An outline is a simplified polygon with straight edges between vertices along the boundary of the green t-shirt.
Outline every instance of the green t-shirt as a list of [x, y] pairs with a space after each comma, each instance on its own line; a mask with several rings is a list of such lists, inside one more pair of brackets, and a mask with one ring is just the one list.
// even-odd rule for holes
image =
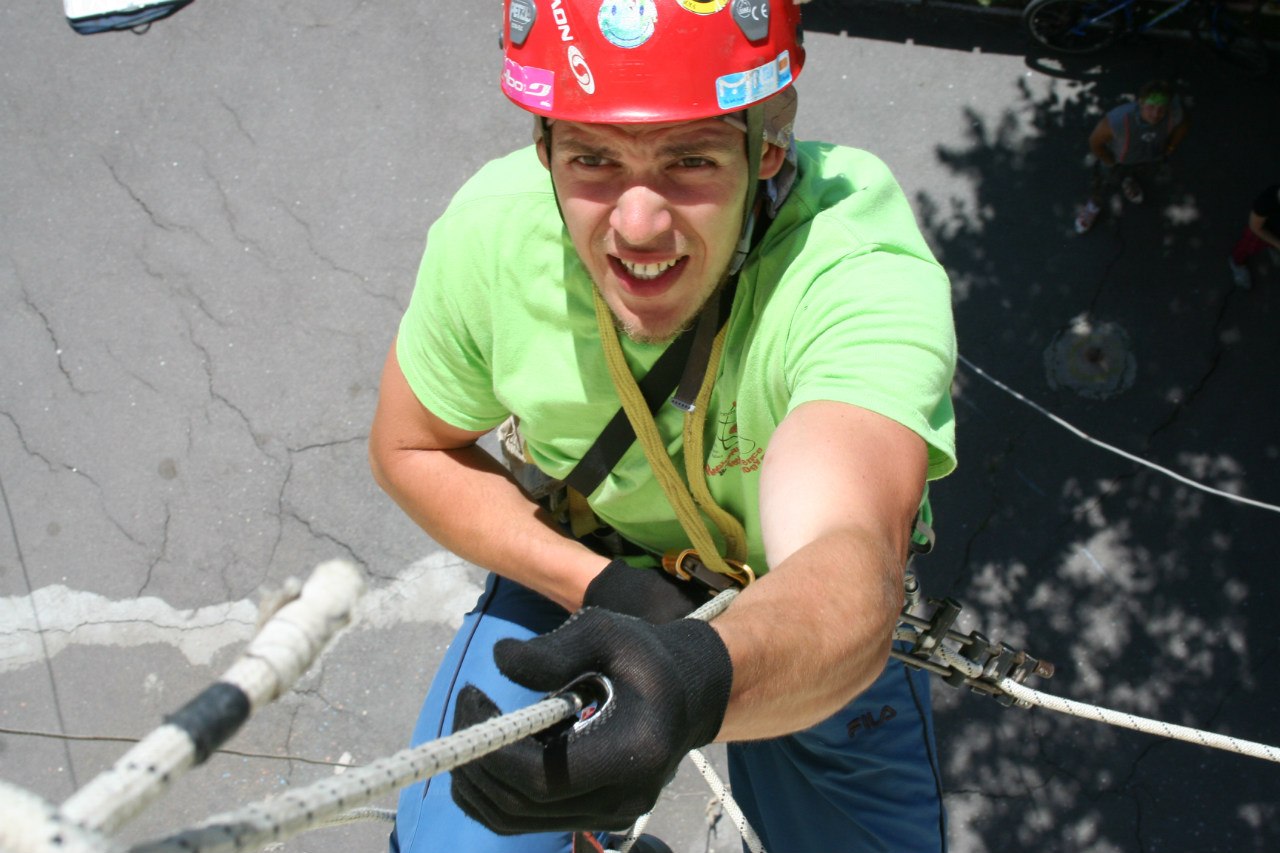
[[[707, 482], [716, 502], [744, 522], [752, 568], [767, 572], [759, 520], [759, 471], [772, 433], [788, 411], [809, 400], [849, 402], [888, 417], [918, 433], [928, 444], [928, 479], [940, 478], [955, 469], [954, 420], [949, 391], [956, 358], [949, 282], [919, 233], [911, 209], [885, 165], [867, 152], [818, 143], [799, 143], [799, 174], [789, 197], [740, 274], [706, 426]], [[566, 477], [619, 407], [597, 331], [589, 279], [559, 218], [548, 175], [531, 146], [488, 164], [462, 188], [430, 230], [413, 297], [399, 329], [397, 355], [402, 371], [419, 400], [435, 415], [463, 430], [486, 430], [516, 413], [530, 458], [552, 479]], [[589, 498], [597, 515], [628, 539], [655, 553], [689, 545], [637, 442]], [[656, 422], [678, 470], [683, 471], [682, 411], [665, 404]], [[622, 339], [623, 349], [635, 376], [644, 376], [665, 347]]]

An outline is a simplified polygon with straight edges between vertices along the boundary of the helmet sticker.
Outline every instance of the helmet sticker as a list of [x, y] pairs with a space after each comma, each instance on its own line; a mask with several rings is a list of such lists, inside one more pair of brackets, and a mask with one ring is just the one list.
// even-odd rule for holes
[[792, 77], [789, 51], [783, 51], [774, 60], [750, 70], [724, 75], [716, 79], [716, 94], [719, 107], [725, 110], [739, 109], [769, 97], [791, 83]]
[[688, 11], [701, 15], [708, 15], [713, 14], [722, 10], [729, 4], [730, 0], [679, 0], [680, 5]]
[[590, 95], [595, 93], [595, 83], [593, 75], [582, 53], [576, 45], [571, 45], [567, 50], [567, 54], [570, 70], [585, 93]]
[[501, 82], [502, 89], [514, 101], [531, 109], [552, 110], [554, 100], [554, 74], [550, 70], [521, 65], [508, 58], [504, 62], [504, 69]]
[[512, 44], [518, 47], [523, 44], [536, 18], [536, 9], [533, 0], [511, 0], [508, 13], [510, 28], [510, 37]]
[[600, 7], [598, 20], [601, 32], [609, 42], [618, 47], [630, 49], [644, 44], [654, 33], [657, 20], [656, 0], [605, 0]]
[[758, 41], [767, 37], [769, 25], [769, 5], [768, 0], [734, 0], [732, 7], [732, 15], [739, 28], [749, 41]]

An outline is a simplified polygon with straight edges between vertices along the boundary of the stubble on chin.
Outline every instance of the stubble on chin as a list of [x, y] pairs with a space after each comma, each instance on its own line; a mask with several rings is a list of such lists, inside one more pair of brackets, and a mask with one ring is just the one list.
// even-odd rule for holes
[[609, 307], [615, 330], [637, 343], [649, 345], [666, 345], [694, 326], [703, 309], [714, 300], [718, 299], [722, 289], [726, 283], [728, 275], [722, 277], [716, 287], [704, 298], [702, 302], [677, 324], [674, 329], [664, 332], [653, 332], [645, 330], [635, 323], [629, 323], [619, 316], [612, 306]]
[[627, 323], [615, 313], [611, 309], [615, 330], [636, 343], [651, 345], [666, 345], [673, 341], [682, 333], [693, 325], [692, 319], [687, 320], [676, 329], [666, 334], [651, 333], [640, 328], [636, 325]]

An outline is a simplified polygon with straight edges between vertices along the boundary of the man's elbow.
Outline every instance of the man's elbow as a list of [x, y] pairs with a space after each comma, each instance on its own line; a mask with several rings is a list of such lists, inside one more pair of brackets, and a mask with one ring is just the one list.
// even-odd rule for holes
[[371, 434], [368, 444], [368, 461], [373, 480], [385, 492], [389, 492], [390, 479], [388, 475], [385, 455], [380, 443], [377, 441], [376, 434]]
[[394, 494], [394, 474], [398, 456], [400, 451], [395, 441], [389, 436], [382, 420], [375, 416], [370, 432], [367, 446], [369, 467], [374, 481], [385, 493]]

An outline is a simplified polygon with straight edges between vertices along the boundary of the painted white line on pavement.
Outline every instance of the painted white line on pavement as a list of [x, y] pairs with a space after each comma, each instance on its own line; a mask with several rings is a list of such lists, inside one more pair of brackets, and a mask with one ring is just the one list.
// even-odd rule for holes
[[[258, 604], [248, 598], [190, 609], [177, 609], [161, 598], [151, 596], [118, 600], [59, 584], [41, 588], [27, 596], [0, 597], [0, 674], [42, 662], [45, 653], [35, 629], [33, 610], [38, 613], [47, 651], [51, 657], [72, 646], [133, 647], [156, 643], [174, 646], [193, 665], [209, 665], [221, 649], [247, 641], [254, 633], [258, 615]], [[410, 564], [391, 582], [370, 590], [358, 603], [353, 630], [390, 628], [402, 623], [434, 623], [456, 628], [481, 592], [484, 572], [446, 552], [439, 552]]]

